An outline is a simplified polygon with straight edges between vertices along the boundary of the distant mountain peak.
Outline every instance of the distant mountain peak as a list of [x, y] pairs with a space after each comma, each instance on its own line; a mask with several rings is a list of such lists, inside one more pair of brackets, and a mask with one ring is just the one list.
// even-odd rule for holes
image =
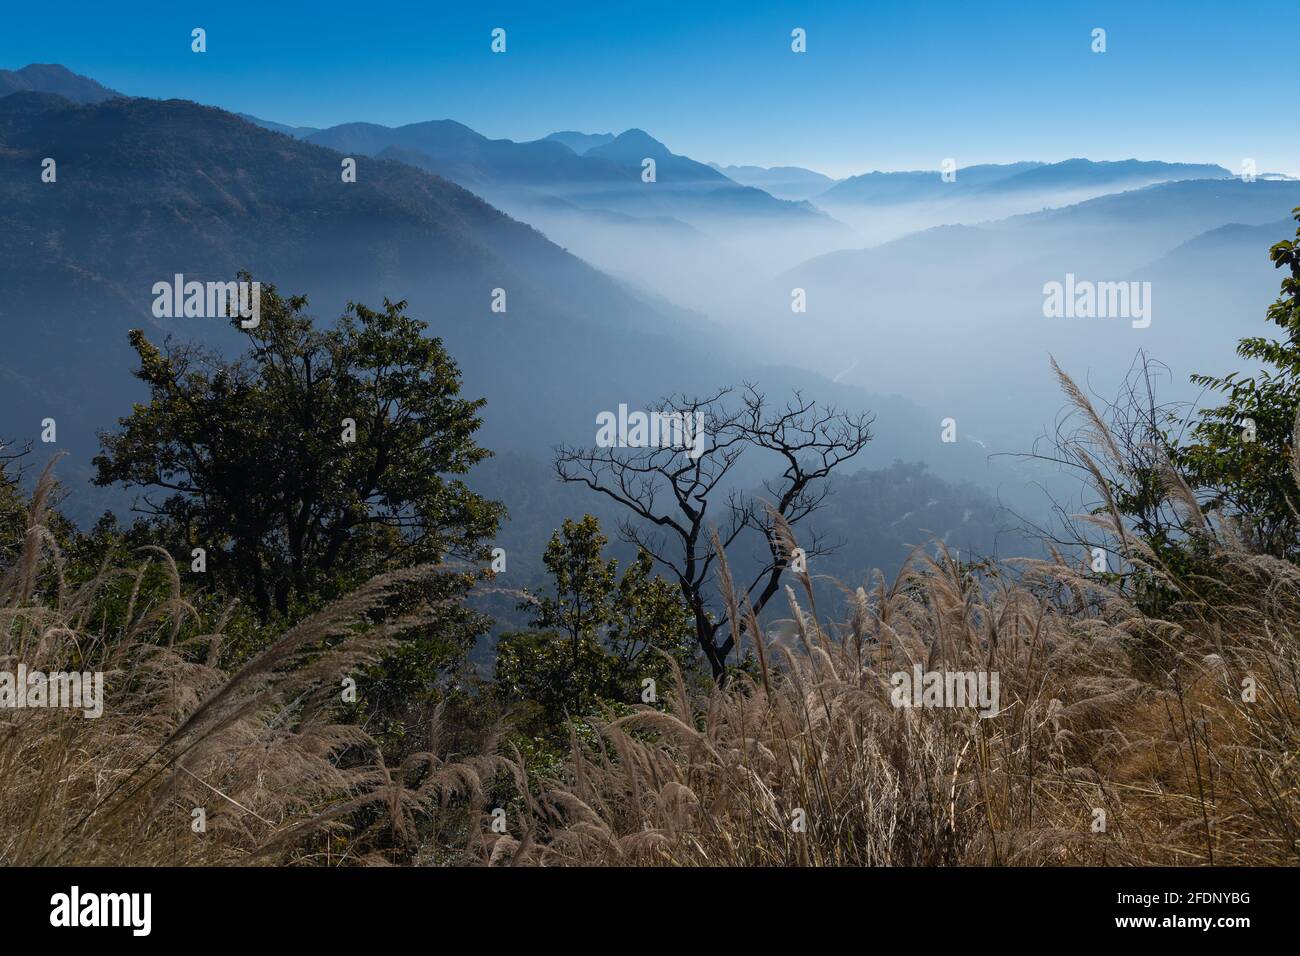
[[588, 150], [583, 158], [600, 159], [625, 168], [640, 167], [645, 159], [653, 159], [657, 166], [658, 181], [667, 182], [724, 185], [732, 184], [728, 177], [710, 166], [683, 155], [675, 154], [664, 144], [640, 128], [625, 130], [606, 144]]
[[615, 136], [611, 133], [590, 134], [577, 131], [558, 131], [547, 136], [544, 140], [558, 142], [570, 148], [575, 154], [582, 155], [592, 148], [604, 145], [614, 140]]
[[58, 95], [76, 104], [93, 104], [124, 95], [106, 87], [91, 78], [80, 75], [59, 64], [30, 64], [18, 70], [0, 70], [0, 98], [21, 92], [33, 92]]
[[415, 122], [395, 129], [430, 130], [436, 130], [445, 133], [451, 133], [483, 140], [489, 139], [466, 124], [447, 118]]
[[631, 128], [619, 134], [606, 144], [598, 148], [601, 155], [611, 158], [616, 156], [629, 158], [636, 154], [637, 158], [651, 157], [657, 159], [670, 157], [674, 154], [665, 145], [640, 128]]

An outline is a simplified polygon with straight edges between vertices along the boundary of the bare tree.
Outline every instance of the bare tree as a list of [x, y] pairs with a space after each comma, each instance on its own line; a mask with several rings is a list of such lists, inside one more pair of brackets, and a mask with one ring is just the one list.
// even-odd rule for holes
[[[31, 443], [28, 442], [20, 447], [13, 442], [0, 438], [0, 472], [4, 472], [10, 462], [17, 462], [21, 465], [25, 457], [31, 453]], [[15, 468], [9, 476], [12, 479], [17, 480], [19, 469]]]
[[[716, 681], [724, 683], [728, 656], [737, 644], [744, 622], [731, 621], [725, 610], [716, 610], [712, 582], [719, 545], [725, 552], [747, 530], [764, 536], [765, 560], [743, 593], [758, 615], [780, 587], [781, 576], [791, 561], [791, 553], [774, 531], [776, 521], [796, 526], [819, 508], [829, 492], [824, 480], [837, 466], [857, 455], [870, 439], [871, 416], [843, 414], [831, 406], [820, 407], [796, 390], [783, 407], [770, 405], [754, 385], [746, 383], [741, 389], [723, 388], [705, 398], [672, 397], [652, 408], [660, 420], [699, 421], [698, 445], [655, 444], [656, 434], [645, 447], [557, 448], [554, 466], [561, 480], [583, 484], [621, 504], [632, 514], [619, 524], [621, 537], [646, 551], [672, 573], [693, 616], [697, 639]], [[735, 471], [743, 454], [751, 448], [777, 461], [780, 475], [763, 481], [766, 502], [738, 487]], [[815, 534], [802, 549], [805, 559], [831, 551], [831, 547]]]

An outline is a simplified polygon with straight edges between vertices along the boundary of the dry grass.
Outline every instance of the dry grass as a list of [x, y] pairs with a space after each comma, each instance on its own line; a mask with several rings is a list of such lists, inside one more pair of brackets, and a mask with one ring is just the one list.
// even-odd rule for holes
[[[1153, 620], [1096, 576], [1067, 561], [1029, 562], [1018, 577], [973, 574], [947, 559], [916, 558], [891, 587], [880, 581], [849, 594], [844, 624], [819, 623], [809, 578], [799, 577], [803, 602], [787, 588], [795, 638], [770, 642], [750, 616], [745, 632], [761, 663], [760, 674], [702, 702], [690, 700], [680, 682], [663, 713], [649, 707], [618, 719], [594, 722], [599, 744], [575, 748], [565, 774], [533, 802], [529, 859], [550, 864], [773, 865], [1271, 865], [1300, 863], [1300, 572], [1295, 566], [1247, 552], [1231, 527], [1212, 528], [1185, 485], [1171, 471], [1168, 489], [1217, 567], [1207, 601], [1195, 582], [1175, 579], [1148, 548], [1125, 533], [1114, 507], [1090, 517], [1124, 558], [1178, 595], [1170, 620]], [[889, 677], [918, 663], [927, 670], [996, 671], [1000, 679], [1000, 713], [983, 719], [970, 709], [894, 707]], [[1087, 406], [1087, 418], [1104, 434], [1100, 418]], [[1254, 701], [1243, 700], [1245, 683], [1254, 685]], [[1103, 435], [1092, 446], [1115, 450]]]
[[[363, 617], [393, 586], [428, 569], [387, 576], [298, 625], [232, 676], [217, 666], [221, 627], [202, 634], [166, 556], [151, 556], [169, 574], [171, 597], [147, 607], [133, 595], [124, 627], [95, 627], [97, 602], [113, 575], [133, 574], [137, 593], [145, 569], [109, 572], [74, 590], [62, 584], [59, 558], [40, 522], [49, 480], [38, 489], [21, 555], [0, 581], [0, 667], [106, 671], [108, 705], [98, 721], [67, 710], [0, 711], [0, 864], [446, 863], [631, 865], [812, 865], [1295, 864], [1300, 830], [1300, 569], [1246, 552], [1230, 528], [1213, 529], [1173, 475], [1169, 485], [1217, 562], [1212, 603], [1166, 572], [1155, 555], [1121, 531], [1116, 514], [1094, 519], [1130, 563], [1163, 580], [1179, 597], [1168, 620], [1150, 619], [1104, 581], [1064, 559], [1030, 563], [1018, 575], [974, 573], [947, 558], [916, 558], [896, 581], [848, 591], [843, 623], [823, 622], [805, 574], [788, 590], [791, 638], [775, 641], [731, 593], [723, 595], [757, 657], [755, 673], [701, 699], [679, 677], [662, 707], [592, 722], [594, 737], [576, 735], [560, 779], [537, 781], [490, 743], [480, 756], [451, 761], [438, 754], [436, 717], [428, 748], [392, 768], [364, 731], [335, 717], [339, 677], [376, 658], [408, 621], [361, 627]], [[970, 709], [894, 707], [889, 676], [916, 664], [928, 670], [997, 671], [1000, 712], [984, 719]], [[493, 833], [485, 794], [504, 778], [515, 783], [506, 835]], [[207, 833], [190, 828], [195, 806], [207, 810]], [[437, 825], [454, 803], [457, 825]], [[788, 528], [777, 528], [787, 548], [795, 546]]]
[[[0, 709], [0, 865], [216, 865], [253, 862], [342, 863], [359, 857], [369, 863], [411, 858], [417, 819], [428, 821], [452, 797], [473, 803], [481, 791], [480, 781], [503, 765], [491, 756], [450, 763], [437, 755], [438, 727], [434, 720], [428, 749], [388, 768], [376, 743], [358, 727], [336, 720], [342, 676], [377, 658], [412, 618], [374, 627], [363, 618], [399, 584], [428, 573], [428, 567], [383, 576], [287, 631], [232, 676], [217, 667], [222, 626], [202, 634], [196, 610], [183, 599], [177, 568], [161, 550], [132, 570], [107, 571], [74, 590], [63, 581], [61, 558], [42, 521], [52, 483], [46, 475], [37, 487], [19, 560], [0, 577], [0, 670], [104, 671], [104, 715], [90, 720], [76, 709]], [[124, 625], [108, 628], [100, 605], [111, 583], [124, 574], [133, 584]], [[145, 601], [140, 585], [161, 566], [171, 586], [167, 600]], [[485, 859], [489, 847], [476, 845], [472, 833], [458, 850], [466, 860]], [[195, 807], [207, 813], [203, 833], [193, 827]]]
[[[553, 864], [800, 865], [1295, 864], [1300, 820], [1299, 734], [1300, 691], [1295, 634], [1258, 619], [1204, 630], [1149, 621], [1110, 595], [1102, 612], [1084, 617], [1025, 584], [984, 589], [949, 562], [920, 561], [891, 587], [854, 595], [851, 623], [835, 628], [817, 626], [790, 596], [799, 639], [767, 650], [778, 666], [769, 687], [750, 679], [697, 707], [677, 688], [665, 714], [650, 710], [598, 725], [601, 744], [593, 753], [578, 749], [565, 776], [538, 803], [535, 859]], [[983, 719], [971, 710], [893, 707], [888, 676], [916, 662], [934, 670], [996, 670], [1000, 676], [1000, 713]], [[1152, 640], [1166, 642], [1176, 661], [1169, 673], [1150, 677], [1134, 649]], [[1300, 607], [1294, 574], [1272, 594], [1295, 621]], [[1241, 679], [1250, 674], [1259, 686], [1254, 704], [1241, 700]], [[1105, 832], [1094, 832], [1094, 807], [1106, 811]], [[1032, 572], [1058, 581], [1061, 568], [1038, 567]], [[804, 811], [805, 833], [793, 826], [796, 810]]]

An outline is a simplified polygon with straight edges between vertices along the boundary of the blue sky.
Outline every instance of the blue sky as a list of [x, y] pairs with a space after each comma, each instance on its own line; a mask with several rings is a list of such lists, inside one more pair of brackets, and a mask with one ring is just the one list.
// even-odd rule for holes
[[[1293, 106], [1294, 60], [1300, 26], [1295, 18], [1261, 8], [1159, 0], [1117, 3], [1032, 2], [683, 3], [661, 0], [644, 3], [245, 3], [130, 4], [78, 3], [11, 5], [0, 26], [0, 68], [55, 61], [128, 94], [186, 98], [295, 125], [323, 126], [361, 119], [390, 125], [451, 117], [489, 136], [533, 140], [559, 128], [601, 133], [639, 127], [693, 158], [728, 163], [804, 165], [838, 176], [876, 169], [934, 168], [947, 156], [963, 165], [1029, 159], [1155, 159], [1221, 163], [1236, 172], [1243, 157], [1255, 158], [1259, 169], [1300, 175], [1300, 128]], [[199, 25], [208, 31], [208, 53], [190, 52], [190, 30]], [[791, 53], [790, 30], [807, 29], [808, 53]], [[507, 54], [490, 53], [490, 32], [507, 29]], [[1092, 28], [1107, 29], [1107, 53], [1090, 52]]]

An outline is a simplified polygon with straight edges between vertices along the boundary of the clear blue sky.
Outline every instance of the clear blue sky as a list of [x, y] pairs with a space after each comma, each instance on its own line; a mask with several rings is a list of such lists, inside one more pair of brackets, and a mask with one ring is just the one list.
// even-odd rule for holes
[[[678, 152], [723, 163], [801, 164], [838, 176], [875, 169], [934, 168], [949, 155], [961, 165], [1022, 159], [1130, 158], [1217, 162], [1237, 171], [1242, 157], [1254, 157], [1260, 170], [1300, 174], [1300, 124], [1294, 111], [1294, 86], [1300, 19], [1280, 7], [1158, 0], [1093, 3], [1039, 0], [1021, 2], [773, 2], [519, 3], [285, 2], [20, 4], [14, 0], [0, 22], [0, 68], [55, 61], [130, 95], [186, 98], [295, 125], [322, 126], [359, 119], [392, 125], [436, 118], [454, 118], [492, 137], [534, 139], [561, 128], [603, 133], [641, 126]], [[493, 27], [507, 29], [508, 53], [494, 56], [488, 48]], [[190, 53], [190, 30], [200, 25], [208, 32], [208, 53]], [[807, 29], [808, 53], [790, 52], [790, 30]], [[1108, 53], [1090, 52], [1092, 28], [1106, 28]]]

